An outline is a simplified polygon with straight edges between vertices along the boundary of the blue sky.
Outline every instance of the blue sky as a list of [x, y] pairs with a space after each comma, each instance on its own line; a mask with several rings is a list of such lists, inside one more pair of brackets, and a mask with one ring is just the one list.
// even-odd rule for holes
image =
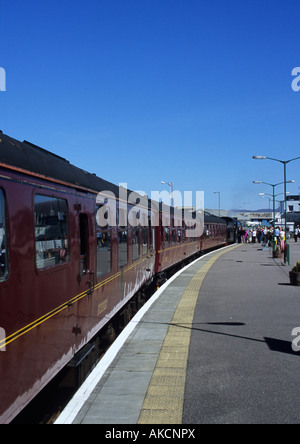
[[[127, 182], [130, 189], [146, 191], [168, 189], [160, 181], [172, 181], [178, 191], [204, 191], [206, 208], [218, 207], [218, 198], [212, 191], [220, 191], [222, 208], [242, 208], [244, 202], [255, 202], [246, 206], [253, 209], [269, 206], [258, 196], [259, 192], [269, 192], [271, 188], [251, 184], [254, 179], [275, 183], [283, 181], [283, 166], [275, 162], [251, 160], [254, 153], [286, 160], [300, 156], [300, 93], [292, 90], [292, 68], [300, 66], [300, 48], [299, 33], [300, 21], [298, 0], [41, 0], [0, 0], [0, 66], [6, 70], [6, 92], [0, 92], [0, 130], [19, 140], [28, 140], [66, 158], [76, 165], [115, 183]], [[288, 178], [296, 181], [288, 190], [298, 195], [300, 160], [288, 165]]]

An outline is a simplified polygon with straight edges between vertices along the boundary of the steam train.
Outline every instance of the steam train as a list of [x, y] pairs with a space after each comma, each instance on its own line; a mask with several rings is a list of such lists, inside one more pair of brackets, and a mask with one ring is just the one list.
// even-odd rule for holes
[[[65, 366], [77, 355], [146, 284], [159, 277], [174, 265], [182, 263], [210, 248], [223, 245], [229, 240], [234, 242], [235, 230], [234, 223], [205, 214], [203, 234], [197, 237], [189, 237], [185, 218], [179, 226], [172, 211], [166, 226], [164, 211], [158, 206], [150, 209], [146, 203], [139, 207], [138, 217], [144, 224], [128, 224], [128, 215], [134, 213], [134, 204], [125, 204], [118, 187], [70, 164], [67, 160], [26, 141], [20, 142], [0, 132], [0, 374], [0, 423], [9, 423], [54, 377]], [[100, 211], [107, 220], [106, 225], [98, 223]], [[150, 214], [154, 210], [158, 222], [154, 227]], [[109, 223], [110, 218], [115, 219], [115, 224]], [[106, 201], [105, 213], [102, 207]]]

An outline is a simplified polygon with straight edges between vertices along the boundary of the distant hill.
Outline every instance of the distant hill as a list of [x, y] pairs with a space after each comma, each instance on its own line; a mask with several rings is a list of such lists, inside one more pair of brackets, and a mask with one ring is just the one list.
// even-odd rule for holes
[[[246, 209], [232, 209], [229, 211], [236, 212], [247, 212], [252, 213], [265, 212], [263, 213], [273, 211], [273, 208], [268, 208], [266, 209], [250, 209], [252, 210]], [[280, 211], [279, 208], [275, 208], [275, 212], [276, 212]]]

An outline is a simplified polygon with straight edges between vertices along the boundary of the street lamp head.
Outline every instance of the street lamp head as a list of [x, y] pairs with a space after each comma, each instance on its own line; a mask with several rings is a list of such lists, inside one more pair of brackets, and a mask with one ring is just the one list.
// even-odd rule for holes
[[257, 195], [261, 196], [265, 196], [266, 193], [260, 193]]
[[252, 156], [253, 159], [260, 160], [267, 159], [267, 157], [265, 156]]
[[260, 181], [253, 181], [254, 184], [262, 184], [262, 182]]

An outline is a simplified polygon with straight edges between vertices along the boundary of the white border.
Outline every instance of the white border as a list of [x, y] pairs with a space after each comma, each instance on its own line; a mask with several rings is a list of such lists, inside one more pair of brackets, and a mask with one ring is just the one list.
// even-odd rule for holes
[[155, 301], [159, 298], [165, 289], [182, 273], [197, 262], [209, 255], [230, 247], [233, 245], [229, 245], [206, 254], [197, 259], [180, 270], [171, 277], [167, 282], [162, 285], [132, 319], [105, 354], [99, 363], [84, 382], [57, 419], [54, 424], [72, 424], [82, 407], [89, 397], [120, 350], [129, 336]]

